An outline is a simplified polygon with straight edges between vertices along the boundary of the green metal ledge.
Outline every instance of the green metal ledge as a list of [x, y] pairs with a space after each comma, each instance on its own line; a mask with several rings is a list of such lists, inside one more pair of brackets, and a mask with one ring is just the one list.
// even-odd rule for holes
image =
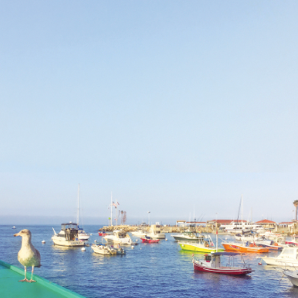
[[[36, 283], [19, 282], [19, 280], [24, 278], [24, 270], [17, 267], [9, 264], [0, 260], [0, 297], [18, 298], [22, 297], [39, 298], [60, 298], [64, 297], [71, 298], [83, 298], [85, 297], [76, 293], [64, 288], [41, 277], [34, 275], [33, 279], [36, 280]], [[31, 276], [31, 272], [27, 272], [29, 278]]]

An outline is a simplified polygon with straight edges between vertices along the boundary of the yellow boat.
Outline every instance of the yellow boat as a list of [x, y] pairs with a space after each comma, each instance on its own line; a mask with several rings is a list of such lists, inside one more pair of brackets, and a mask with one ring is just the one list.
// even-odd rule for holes
[[179, 242], [179, 244], [182, 250], [207, 253], [216, 252], [220, 252], [225, 250], [223, 249], [216, 249], [212, 240], [210, 236], [205, 236], [204, 238], [203, 234], [199, 239], [198, 243], [191, 243], [183, 242]]

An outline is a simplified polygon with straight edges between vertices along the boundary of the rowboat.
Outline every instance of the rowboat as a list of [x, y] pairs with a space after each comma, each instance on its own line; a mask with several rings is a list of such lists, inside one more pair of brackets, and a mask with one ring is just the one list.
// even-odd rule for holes
[[153, 239], [141, 238], [142, 242], [145, 243], [159, 243], [160, 240], [158, 239]]
[[226, 251], [232, 252], [251, 253], [264, 253], [269, 252], [269, 249], [264, 247], [259, 247], [253, 244], [251, 244], [248, 246], [244, 245], [246, 244], [228, 243], [222, 243], [222, 245]]
[[[215, 273], [219, 274], [236, 275], [245, 275], [251, 273], [253, 270], [245, 263], [242, 255], [240, 253], [243, 263], [242, 267], [235, 267], [234, 264], [234, 256], [239, 255], [238, 253], [228, 252], [214, 252], [216, 253], [206, 254], [204, 260], [196, 260], [193, 258], [193, 262], [194, 270], [197, 271]], [[221, 266], [221, 262], [220, 257], [223, 256], [228, 256], [229, 258], [227, 266]]]

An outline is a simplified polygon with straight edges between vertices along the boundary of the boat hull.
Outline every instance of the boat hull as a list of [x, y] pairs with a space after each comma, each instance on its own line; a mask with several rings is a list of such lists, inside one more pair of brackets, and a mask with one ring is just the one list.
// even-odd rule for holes
[[199, 252], [205, 252], [207, 253], [224, 251], [224, 249], [217, 249], [216, 251], [216, 248], [206, 247], [197, 245], [193, 245], [184, 243], [179, 243], [180, 246], [182, 250], [188, 251]]
[[269, 250], [268, 248], [258, 247], [251, 247], [241, 246], [236, 244], [222, 243], [223, 246], [226, 251], [233, 252], [250, 253], [264, 253], [269, 252]]
[[160, 240], [158, 239], [147, 239], [141, 238], [142, 242], [145, 243], [159, 243]]
[[81, 247], [85, 246], [85, 243], [81, 241], [76, 241], [76, 240], [74, 241], [70, 240], [70, 241], [62, 239], [58, 239], [54, 237], [52, 237], [52, 239], [54, 243], [54, 245], [70, 247]]
[[231, 275], [244, 275], [248, 274], [252, 272], [252, 269], [250, 268], [239, 268], [227, 267], [223, 267], [213, 268], [205, 266], [196, 261], [192, 264], [194, 265], [194, 270], [197, 271], [213, 273]]
[[298, 287], [298, 271], [292, 271], [290, 272], [284, 271], [284, 275], [288, 278], [295, 287]]
[[296, 260], [292, 260], [280, 259], [272, 257], [263, 257], [262, 260], [268, 265], [280, 266], [285, 267], [298, 267], [298, 261]]
[[199, 240], [199, 238], [193, 238], [187, 237], [177, 236], [173, 235], [172, 237], [176, 240], [174, 241], [181, 241], [194, 242], [198, 242]]

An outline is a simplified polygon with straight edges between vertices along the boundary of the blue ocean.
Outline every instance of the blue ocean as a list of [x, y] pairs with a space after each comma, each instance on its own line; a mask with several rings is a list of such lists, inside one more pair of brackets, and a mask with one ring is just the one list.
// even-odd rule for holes
[[[17, 226], [15, 230], [10, 226], [1, 225], [0, 230], [1, 235], [0, 250], [0, 259], [11, 264], [21, 267], [17, 259], [17, 254], [21, 246], [21, 237], [13, 237], [13, 234], [25, 228], [30, 230], [32, 234], [32, 243], [41, 253], [42, 267], [35, 270], [36, 274], [84, 296], [92, 298], [99, 297], [161, 297], [165, 298], [184, 297], [298, 297], [298, 288], [294, 288], [287, 278], [282, 276], [281, 270], [259, 264], [258, 254], [251, 254], [245, 255], [245, 261], [255, 270], [249, 276], [237, 277], [207, 273], [194, 272], [192, 262], [192, 253], [182, 252], [179, 246], [169, 234], [167, 234], [168, 241], [162, 240], [157, 244], [144, 244], [140, 243], [133, 249], [129, 247], [125, 248], [126, 255], [108, 256], [96, 255], [88, 246], [84, 252], [79, 248], [66, 248], [54, 246], [51, 240], [53, 234], [52, 227], [43, 225], [37, 226]], [[92, 233], [89, 243], [102, 242], [96, 231], [102, 226], [91, 226], [83, 226], [86, 232]], [[53, 226], [56, 231], [60, 231], [60, 226]], [[195, 254], [196, 258], [202, 258], [203, 255]], [[220, 236], [223, 241], [227, 236]], [[278, 255], [274, 251], [271, 255]], [[42, 244], [43, 239], [46, 243]]]

